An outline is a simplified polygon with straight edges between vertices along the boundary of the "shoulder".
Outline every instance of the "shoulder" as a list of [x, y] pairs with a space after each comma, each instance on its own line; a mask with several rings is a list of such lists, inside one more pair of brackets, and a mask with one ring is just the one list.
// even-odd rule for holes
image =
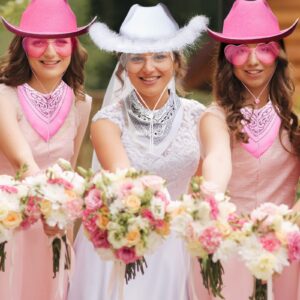
[[75, 104], [76, 114], [79, 119], [79, 124], [83, 121], [88, 120], [90, 115], [92, 104], [92, 97], [86, 94], [84, 99], [82, 100], [75, 100]]
[[119, 101], [113, 104], [106, 106], [102, 108], [93, 116], [92, 121], [93, 122], [95, 122], [102, 119], [106, 119], [118, 125], [120, 129], [122, 129], [124, 124], [124, 120], [125, 116], [124, 117], [125, 111], [124, 102], [123, 100], [119, 100]]
[[0, 86], [0, 95], [1, 99], [4, 95], [4, 97], [7, 95], [16, 95], [16, 88], [14, 87], [9, 86], [5, 84], [1, 83]]
[[216, 103], [214, 102], [210, 105], [209, 105], [205, 111], [205, 112], [204, 116], [209, 115], [216, 117], [222, 120], [222, 121], [226, 121], [226, 113], [224, 109]]
[[192, 118], [196, 118], [198, 120], [205, 110], [206, 108], [204, 105], [197, 101], [192, 99], [180, 98], [183, 108], [185, 114]]

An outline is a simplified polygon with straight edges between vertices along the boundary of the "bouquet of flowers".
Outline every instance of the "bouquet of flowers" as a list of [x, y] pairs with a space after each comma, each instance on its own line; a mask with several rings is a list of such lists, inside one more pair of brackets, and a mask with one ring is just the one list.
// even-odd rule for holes
[[271, 282], [273, 273], [281, 273], [284, 267], [288, 266], [291, 262], [300, 260], [300, 234], [299, 227], [295, 224], [297, 223], [298, 215], [294, 213], [285, 205], [276, 205], [272, 203], [264, 203], [254, 210], [246, 218], [244, 224], [241, 229], [239, 254], [247, 267], [253, 275], [255, 279], [255, 286], [253, 294], [250, 299], [261, 300], [268, 299], [267, 292], [267, 286], [266, 281]]
[[[82, 198], [85, 188], [85, 179], [73, 171], [68, 161], [59, 160], [58, 163], [50, 167], [42, 173], [35, 176], [26, 178], [25, 182], [31, 189], [24, 210], [27, 217], [27, 223], [35, 219], [38, 214], [40, 214], [42, 221], [51, 227], [58, 228], [66, 232], [69, 225], [72, 225], [76, 219], [82, 216], [83, 201]], [[59, 236], [54, 237], [52, 242], [53, 258], [53, 272], [55, 277], [60, 268], [60, 262], [62, 243], [63, 241], [65, 248], [65, 257], [64, 261], [65, 269], [69, 269], [71, 264], [70, 257], [70, 251], [66, 235], [66, 233], [61, 237]]]
[[22, 210], [21, 199], [27, 195], [27, 188], [18, 181], [12, 177], [7, 175], [1, 175], [0, 178], [0, 270], [5, 272], [5, 257], [6, 259], [5, 245], [12, 235], [14, 231], [20, 227], [23, 221], [22, 214]]
[[220, 192], [215, 194], [203, 192], [201, 188], [204, 179], [198, 177], [194, 177], [191, 182], [191, 193], [183, 195], [181, 201], [177, 201], [171, 204], [170, 210], [172, 213], [172, 229], [180, 235], [185, 241], [188, 249], [192, 256], [197, 257], [200, 264], [202, 278], [205, 286], [213, 295], [223, 298], [221, 293], [222, 287], [222, 278], [223, 270], [221, 262], [233, 253], [237, 247], [235, 240], [230, 238], [232, 232], [232, 228], [228, 221], [230, 217], [236, 210], [235, 205], [230, 202], [228, 197]]
[[155, 249], [169, 233], [170, 229], [170, 217], [167, 210], [170, 200], [168, 192], [165, 186], [165, 181], [160, 177], [151, 175], [131, 169], [123, 169], [113, 173], [106, 171], [102, 171], [97, 173], [92, 176], [89, 187], [85, 195], [85, 207], [82, 220], [87, 237], [93, 244], [102, 259], [121, 263], [124, 268], [126, 283], [131, 279], [135, 277], [138, 270], [144, 273], [144, 266], [147, 266], [143, 255]]

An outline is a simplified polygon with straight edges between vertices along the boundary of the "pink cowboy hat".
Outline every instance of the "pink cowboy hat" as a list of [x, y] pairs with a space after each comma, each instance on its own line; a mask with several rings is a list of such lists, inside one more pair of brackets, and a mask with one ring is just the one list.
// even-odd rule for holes
[[19, 27], [12, 25], [2, 17], [3, 24], [5, 25], [8, 30], [19, 36], [42, 37], [47, 38], [54, 37], [68, 37], [77, 36], [86, 33], [91, 24], [95, 22], [96, 16], [88, 25], [81, 27], [77, 27], [76, 17], [66, 0], [32, 0], [22, 15]]
[[208, 33], [211, 37], [220, 42], [237, 44], [244, 43], [256, 43], [280, 40], [281, 39], [291, 34], [295, 29], [299, 19], [298, 19], [288, 28], [280, 31], [278, 19], [273, 13], [266, 0], [256, 0], [252, 1], [242, 0], [236, 0], [229, 13], [224, 21], [222, 33], [215, 32], [209, 29], [208, 28]]

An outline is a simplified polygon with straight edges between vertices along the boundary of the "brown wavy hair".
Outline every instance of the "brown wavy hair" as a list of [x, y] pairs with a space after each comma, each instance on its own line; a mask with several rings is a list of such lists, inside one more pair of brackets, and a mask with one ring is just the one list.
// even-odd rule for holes
[[[240, 110], [244, 105], [245, 100], [243, 96], [245, 88], [234, 74], [232, 65], [225, 59], [224, 50], [226, 44], [221, 43], [218, 49], [213, 84], [213, 88], [214, 94], [217, 104], [223, 108], [226, 114], [226, 121], [229, 129], [236, 141], [244, 142], [248, 142], [248, 135], [242, 130], [243, 128], [241, 121], [249, 121], [244, 119]], [[293, 153], [300, 157], [300, 130], [297, 116], [292, 109], [292, 97], [294, 90], [294, 85], [289, 74], [289, 65], [283, 41], [281, 41], [280, 44], [281, 48], [279, 56], [277, 59], [277, 64], [275, 72], [270, 82], [270, 97], [272, 102], [277, 109], [277, 112], [281, 119], [280, 136], [280, 140], [283, 147], [288, 151], [288, 150], [282, 142], [282, 131], [286, 129], [289, 135], [289, 139], [293, 147]]]
[[[187, 94], [183, 86], [183, 82], [187, 72], [187, 64], [185, 56], [180, 52], [174, 52], [176, 51], [172, 52], [174, 56], [175, 72], [176, 90], [180, 96], [184, 96]], [[122, 64], [120, 62], [118, 69], [116, 73], [117, 77], [121, 82], [123, 85], [122, 74], [124, 70], [125, 70]], [[116, 54], [120, 60], [121, 53]]]
[[[3, 83], [9, 86], [15, 87], [23, 84], [27, 82], [31, 79], [32, 73], [27, 57], [22, 45], [22, 37], [15, 36], [12, 41], [5, 56], [1, 58], [0, 65], [0, 83]], [[64, 75], [63, 79], [73, 90], [77, 100], [82, 100], [85, 98], [84, 91], [84, 67], [87, 60], [88, 56], [86, 51], [77, 38], [72, 38], [72, 41], [75, 46], [71, 58], [71, 62]]]

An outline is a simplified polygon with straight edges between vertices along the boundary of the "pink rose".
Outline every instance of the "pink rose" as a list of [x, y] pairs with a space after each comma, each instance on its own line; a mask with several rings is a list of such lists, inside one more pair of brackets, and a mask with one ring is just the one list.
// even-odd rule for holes
[[87, 196], [85, 197], [85, 201], [86, 207], [90, 210], [98, 209], [99, 208], [102, 206], [101, 193], [98, 189], [94, 188], [89, 191]]
[[141, 178], [141, 182], [142, 182], [144, 186], [148, 187], [154, 190], [160, 190], [163, 185], [164, 185], [165, 181], [165, 180], [158, 176], [154, 175], [146, 175]]
[[83, 200], [81, 198], [77, 198], [75, 199], [74, 199], [65, 203], [64, 206], [64, 207], [67, 211], [70, 218], [74, 220], [75, 219], [80, 217], [82, 213]]
[[18, 193], [18, 189], [16, 187], [4, 185], [0, 185], [0, 190], [9, 194], [13, 194]]
[[217, 228], [213, 227], [209, 227], [204, 230], [203, 231], [199, 238], [199, 240], [202, 244], [204, 249], [210, 254], [212, 254], [216, 251], [220, 244], [222, 240], [222, 235], [218, 230]]
[[159, 198], [165, 203], [165, 208], [170, 202], [169, 200], [166, 196], [166, 194], [160, 191], [159, 190], [156, 194], [155, 192], [155, 196]]
[[123, 247], [117, 250], [116, 251], [116, 257], [120, 260], [127, 264], [135, 262], [138, 258], [136, 255], [135, 250], [134, 248]]
[[125, 182], [125, 184], [124, 182], [120, 188], [120, 198], [125, 197], [129, 195], [131, 190], [133, 189], [134, 185], [132, 182]]
[[267, 235], [260, 237], [260, 242], [265, 250], [270, 251], [268, 252], [273, 252], [277, 250], [281, 245], [280, 241], [277, 238], [274, 233], [268, 233]]
[[300, 259], [300, 233], [298, 232], [293, 232], [289, 233], [287, 238], [288, 242], [288, 256], [290, 261], [299, 261]]
[[95, 248], [110, 248], [110, 244], [107, 237], [108, 237], [108, 232], [106, 231], [98, 230], [91, 236], [91, 240]]

